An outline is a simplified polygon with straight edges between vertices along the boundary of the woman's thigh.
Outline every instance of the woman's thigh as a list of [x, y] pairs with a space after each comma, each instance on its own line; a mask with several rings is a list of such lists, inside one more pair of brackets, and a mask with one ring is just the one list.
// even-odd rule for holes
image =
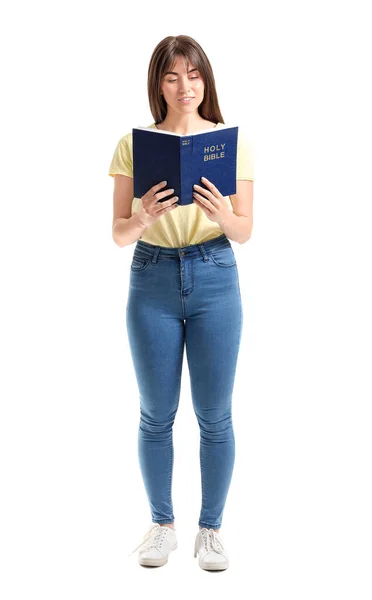
[[130, 284], [126, 312], [126, 323], [129, 343], [140, 395], [141, 405], [144, 414], [155, 421], [168, 421], [174, 417], [178, 407], [180, 391], [185, 338], [185, 323], [179, 310], [180, 300], [176, 293], [172, 292], [172, 275], [176, 275], [175, 264], [169, 264], [167, 270], [158, 269], [158, 264], [150, 264], [146, 269], [130, 270]]
[[202, 420], [213, 422], [219, 419], [230, 408], [243, 324], [243, 314], [237, 265], [232, 263], [234, 254], [230, 251], [222, 251], [216, 260], [196, 261], [194, 265], [194, 277], [193, 292], [185, 298], [186, 325], [185, 340], [193, 402], [197, 414]]

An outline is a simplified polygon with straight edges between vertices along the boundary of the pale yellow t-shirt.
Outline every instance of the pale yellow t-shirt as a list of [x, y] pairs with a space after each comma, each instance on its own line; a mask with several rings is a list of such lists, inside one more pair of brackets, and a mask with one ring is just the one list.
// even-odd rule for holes
[[[165, 213], [154, 223], [147, 228], [140, 239], [151, 244], [166, 247], [182, 247], [201, 243], [219, 236], [223, 233], [218, 224], [208, 219], [203, 210], [197, 204], [193, 203], [185, 206], [181, 205], [174, 209]], [[133, 178], [132, 131], [123, 136], [117, 144], [110, 166], [109, 175], [121, 174]], [[238, 135], [237, 158], [237, 180], [254, 180], [254, 169], [252, 143], [239, 126]], [[133, 198], [131, 215], [140, 210], [142, 202], [140, 198]], [[226, 195], [224, 199], [232, 212], [230, 197]], [[149, 127], [156, 128], [156, 124], [152, 123]], [[225, 125], [221, 123], [217, 123], [216, 127]]]

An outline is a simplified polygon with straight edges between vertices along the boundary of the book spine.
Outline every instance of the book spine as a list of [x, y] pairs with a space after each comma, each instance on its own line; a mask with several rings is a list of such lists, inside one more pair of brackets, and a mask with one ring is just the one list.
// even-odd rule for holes
[[193, 142], [195, 138], [191, 135], [180, 138], [180, 170], [179, 168], [180, 175], [181, 205], [189, 204], [193, 202], [192, 193], [191, 173], [193, 166], [193, 158], [192, 156], [194, 148]]

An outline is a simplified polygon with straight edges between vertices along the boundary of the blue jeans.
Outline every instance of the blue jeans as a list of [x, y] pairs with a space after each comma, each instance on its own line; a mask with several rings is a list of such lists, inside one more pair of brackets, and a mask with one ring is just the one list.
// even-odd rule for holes
[[138, 434], [138, 453], [141, 472], [152, 516], [152, 522], [161, 524], [174, 522], [172, 498], [173, 448], [172, 428], [179, 403], [182, 365], [185, 345], [189, 370], [193, 406], [200, 429], [200, 458], [202, 499], [199, 526], [219, 530], [232, 475], [235, 457], [235, 442], [232, 419], [232, 396], [243, 321], [243, 315], [237, 265], [233, 249], [228, 238], [223, 234], [204, 243], [174, 248], [156, 246], [137, 239], [130, 268], [130, 283], [126, 312], [126, 321], [129, 343], [140, 396], [140, 418]]

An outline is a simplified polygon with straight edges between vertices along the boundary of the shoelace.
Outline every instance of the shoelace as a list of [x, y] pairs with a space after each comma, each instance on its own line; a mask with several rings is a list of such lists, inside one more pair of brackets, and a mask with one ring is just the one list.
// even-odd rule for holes
[[153, 524], [145, 535], [143, 541], [127, 556], [129, 557], [137, 550], [143, 546], [142, 550], [146, 550], [152, 548], [157, 548], [166, 533], [166, 528], [162, 527], [158, 524]]
[[196, 538], [194, 552], [194, 556], [196, 556], [198, 546], [200, 537], [203, 539], [205, 548], [208, 551], [214, 551], [220, 554], [224, 554], [224, 549], [221, 541], [214, 529], [210, 529], [202, 528], [199, 532]]

